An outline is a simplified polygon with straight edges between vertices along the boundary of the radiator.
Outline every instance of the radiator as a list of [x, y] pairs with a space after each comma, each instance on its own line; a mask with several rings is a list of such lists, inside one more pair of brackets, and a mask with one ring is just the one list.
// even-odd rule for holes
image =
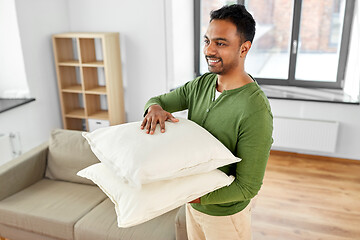
[[21, 153], [20, 139], [19, 134], [14, 133], [10, 133], [4, 134], [0, 133], [0, 165], [1, 165], [20, 155]]
[[274, 139], [273, 148], [277, 149], [302, 150], [325, 152], [333, 153], [336, 149], [336, 145], [339, 125], [339, 123], [334, 121], [318, 120], [313, 120], [296, 118], [274, 117], [274, 128], [273, 137]]

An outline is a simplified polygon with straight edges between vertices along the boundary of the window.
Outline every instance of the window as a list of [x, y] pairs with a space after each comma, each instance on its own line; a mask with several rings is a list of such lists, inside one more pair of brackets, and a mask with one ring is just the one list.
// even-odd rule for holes
[[345, 71], [352, 18], [354, 6], [354, 0], [326, 0], [322, 1], [314, 0], [245, 0], [241, 1], [195, 0], [195, 68], [198, 75], [207, 72], [207, 66], [202, 51], [203, 47], [202, 38], [208, 25], [210, 11], [219, 8], [225, 4], [232, 4], [237, 2], [245, 5], [247, 9], [253, 16], [256, 22], [256, 32], [252, 47], [245, 62], [245, 70], [256, 78], [259, 83], [264, 84], [298, 86], [309, 87], [342, 88]]

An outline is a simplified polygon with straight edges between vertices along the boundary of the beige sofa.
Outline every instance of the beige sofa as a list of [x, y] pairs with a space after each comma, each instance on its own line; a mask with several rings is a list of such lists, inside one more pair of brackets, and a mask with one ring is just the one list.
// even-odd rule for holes
[[114, 205], [103, 193], [100, 189], [91, 182], [75, 175], [80, 170], [99, 161], [93, 154], [79, 131], [61, 130], [53, 130], [49, 142], [35, 148], [21, 156], [0, 167], [0, 236], [12, 240], [72, 239], [97, 240], [109, 239], [134, 240], [153, 240], [187, 239], [186, 234], [184, 207], [171, 211], [145, 223], [129, 228], [118, 228], [115, 214]]

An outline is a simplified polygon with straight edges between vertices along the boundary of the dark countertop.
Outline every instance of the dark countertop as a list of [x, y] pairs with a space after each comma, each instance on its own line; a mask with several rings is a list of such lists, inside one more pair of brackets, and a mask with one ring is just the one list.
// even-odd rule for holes
[[10, 99], [0, 98], [0, 113], [4, 112], [8, 110], [12, 109], [30, 102], [35, 101], [35, 98], [17, 99]]

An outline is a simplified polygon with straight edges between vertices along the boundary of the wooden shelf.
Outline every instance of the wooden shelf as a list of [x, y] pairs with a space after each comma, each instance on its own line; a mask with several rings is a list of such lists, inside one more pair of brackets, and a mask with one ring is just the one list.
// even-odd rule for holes
[[70, 60], [68, 61], [63, 61], [58, 63], [59, 66], [80, 66], [80, 62], [77, 60]]
[[104, 67], [104, 61], [96, 61], [88, 62], [84, 62], [80, 64], [80, 62], [76, 60], [71, 60], [69, 61], [63, 61], [58, 63], [59, 66], [79, 66], [81, 65], [85, 67]]
[[62, 92], [75, 93], [82, 93], [82, 86], [80, 85], [75, 85], [62, 89]]
[[70, 118], [85, 118], [85, 110], [81, 108], [77, 108], [77, 109], [72, 110], [64, 115], [67, 117]]
[[102, 61], [94, 61], [92, 62], [83, 62], [82, 65], [84, 67], [104, 67], [104, 62]]
[[95, 119], [108, 120], [109, 118], [109, 116], [108, 111], [104, 110], [100, 110], [100, 111], [94, 113], [88, 116], [88, 118]]
[[86, 90], [85, 91], [86, 94], [97, 94], [101, 95], [102, 94], [106, 94], [106, 87], [104, 86], [100, 86], [98, 87]]
[[92, 39], [95, 38], [110, 37], [114, 37], [118, 36], [118, 33], [112, 32], [64, 32], [66, 33], [61, 33], [54, 35], [58, 38], [88, 38]]
[[100, 125], [96, 126], [92, 123], [97, 120], [105, 120], [104, 126], [120, 124], [125, 122], [125, 116], [120, 53], [119, 33], [78, 33], [67, 33], [55, 34], [52, 36], [54, 56], [63, 123], [65, 129], [69, 129], [87, 131], [91, 131], [94, 127], [99, 127]]

